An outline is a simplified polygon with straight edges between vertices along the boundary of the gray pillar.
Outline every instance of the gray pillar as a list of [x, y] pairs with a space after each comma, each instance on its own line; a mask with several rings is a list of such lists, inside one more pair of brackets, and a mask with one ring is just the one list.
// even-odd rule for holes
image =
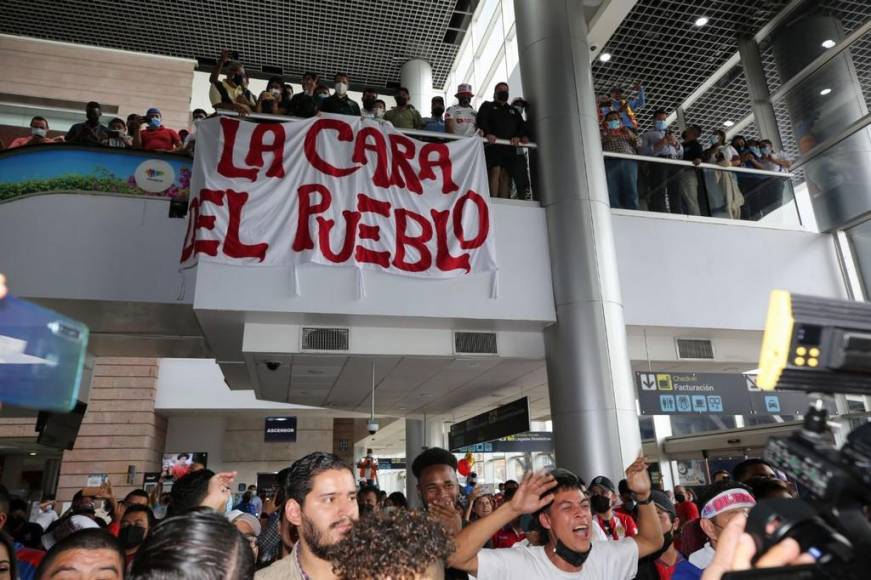
[[687, 127], [686, 114], [683, 108], [679, 107], [675, 110], [676, 120], [678, 127], [681, 132], [685, 131]]
[[530, 119], [539, 148], [536, 153], [542, 203], [546, 211], [557, 323], [545, 329], [547, 371], [557, 465], [574, 471], [587, 480], [601, 473], [617, 479], [641, 449], [634, 388], [628, 354], [616, 254], [591, 73], [583, 4], [581, 0], [514, 0], [519, 57], [525, 97], [532, 103]]
[[424, 117], [428, 117], [430, 113], [432, 93], [432, 69], [429, 63], [421, 59], [413, 59], [404, 63], [400, 70], [400, 78], [402, 85], [408, 89], [410, 95], [411, 103], [420, 113]]
[[770, 95], [762, 63], [758, 44], [752, 36], [738, 36], [738, 47], [742, 66], [750, 95], [754, 119], [761, 136], [770, 140], [778, 151], [782, 149], [782, 142], [773, 106], [770, 100]]
[[419, 495], [417, 489], [417, 481], [412, 472], [412, 463], [417, 456], [424, 448], [424, 421], [419, 419], [406, 419], [406, 431], [405, 435], [406, 443], [406, 495], [409, 505], [414, 508], [420, 507]]
[[[840, 135], [848, 126], [869, 113], [849, 49], [800, 82], [783, 97], [800, 151], [804, 153], [829, 138]], [[829, 231], [871, 210], [871, 132], [866, 129], [848, 138], [832, 149], [804, 165], [810, 195], [819, 227], [823, 231]], [[772, 36], [773, 57], [780, 76], [785, 83], [824, 52], [823, 42], [829, 40], [839, 43], [845, 38], [840, 21], [814, 3], [809, 3], [802, 13], [797, 15]]]

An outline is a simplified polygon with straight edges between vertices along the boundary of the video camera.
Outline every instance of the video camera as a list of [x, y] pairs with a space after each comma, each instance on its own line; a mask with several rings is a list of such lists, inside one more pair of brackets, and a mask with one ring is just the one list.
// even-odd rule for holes
[[[785, 472], [808, 490], [808, 501], [799, 499], [771, 499], [761, 501], [749, 514], [746, 529], [756, 543], [756, 560], [777, 543], [787, 538], [796, 539], [802, 550], [817, 559], [813, 565], [760, 569], [725, 574], [723, 580], [752, 579], [780, 580], [857, 579], [871, 577], [871, 527], [868, 510], [871, 505], [871, 423], [866, 423], [851, 432], [840, 451], [826, 441], [829, 433], [827, 412], [820, 397], [807, 413], [801, 430], [787, 437], [770, 439], [764, 457], [775, 467]], [[772, 293], [760, 360], [759, 385], [762, 389], [801, 390], [816, 394], [827, 393], [871, 393], [871, 304], [790, 295], [782, 290]]]

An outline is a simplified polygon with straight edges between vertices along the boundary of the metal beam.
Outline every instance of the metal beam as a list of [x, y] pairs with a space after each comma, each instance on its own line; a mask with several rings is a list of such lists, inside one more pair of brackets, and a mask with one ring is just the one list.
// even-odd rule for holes
[[606, 0], [601, 5], [589, 23], [587, 39], [590, 49], [590, 58], [591, 62], [596, 58], [635, 5], [638, 0]]
[[[740, 54], [736, 52], [728, 59], [707, 79], [680, 104], [679, 107], [686, 110], [731, 70], [740, 63]], [[766, 38], [782, 23], [790, 17], [795, 10], [805, 3], [805, 0], [794, 0], [779, 13], [761, 28], [753, 37], [757, 43], [760, 43]], [[675, 121], [676, 117], [675, 113], [671, 113], [666, 121], [670, 124]]]

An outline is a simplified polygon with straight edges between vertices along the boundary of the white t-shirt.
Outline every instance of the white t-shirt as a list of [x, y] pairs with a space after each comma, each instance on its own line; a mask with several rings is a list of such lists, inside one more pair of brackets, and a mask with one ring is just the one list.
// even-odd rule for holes
[[519, 580], [542, 579], [599, 580], [631, 580], [637, 574], [638, 562], [638, 546], [632, 538], [617, 541], [593, 543], [592, 551], [580, 572], [565, 572], [560, 570], [548, 559], [544, 546], [522, 547], [514, 549], [483, 549], [478, 554], [478, 580]]
[[476, 130], [476, 112], [471, 106], [465, 107], [458, 105], [453, 105], [447, 109], [444, 115], [445, 123], [449, 119], [455, 120], [454, 134], [466, 136], [471, 136], [475, 134]]
[[[789, 170], [771, 161], [765, 159], [761, 161], [763, 169], [771, 171], [780, 172], [785, 172]], [[772, 158], [782, 161], [788, 161], [788, 156], [782, 151], [781, 151], [771, 153]]]

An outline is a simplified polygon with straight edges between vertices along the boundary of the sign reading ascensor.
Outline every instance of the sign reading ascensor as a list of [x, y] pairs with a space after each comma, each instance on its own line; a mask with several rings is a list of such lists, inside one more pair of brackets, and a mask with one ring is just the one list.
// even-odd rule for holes
[[297, 417], [267, 417], [265, 421], [264, 442], [295, 442], [297, 435]]
[[189, 266], [200, 260], [230, 264], [261, 265], [295, 265], [306, 263], [372, 269], [392, 274], [425, 278], [448, 278], [497, 270], [483, 146], [478, 138], [431, 144], [413, 140], [386, 124], [354, 117], [325, 115], [298, 122], [255, 124], [225, 117], [206, 120], [199, 124], [186, 235], [181, 256], [182, 265]]

